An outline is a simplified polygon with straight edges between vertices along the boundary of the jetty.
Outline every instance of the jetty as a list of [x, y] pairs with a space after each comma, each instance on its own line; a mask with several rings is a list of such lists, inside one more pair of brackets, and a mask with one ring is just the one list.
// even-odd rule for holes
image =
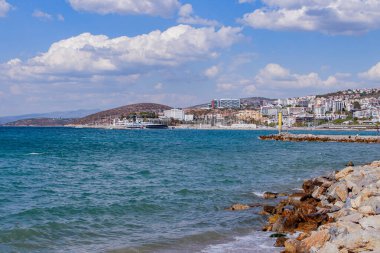
[[323, 135], [303, 134], [280, 133], [278, 134], [268, 135], [264, 136], [260, 136], [259, 139], [264, 140], [286, 141], [295, 142], [333, 142], [356, 143], [380, 143], [380, 136], [370, 136], [348, 135]]

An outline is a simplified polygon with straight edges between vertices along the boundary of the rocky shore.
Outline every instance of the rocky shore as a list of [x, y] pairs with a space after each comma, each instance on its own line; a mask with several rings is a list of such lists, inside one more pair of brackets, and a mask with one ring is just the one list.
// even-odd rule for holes
[[271, 135], [265, 136], [260, 136], [260, 140], [267, 140], [286, 141], [301, 142], [305, 141], [320, 142], [336, 142], [355, 143], [353, 142], [360, 143], [380, 143], [380, 136], [369, 136], [347, 135], [322, 135], [302, 134], [298, 134], [282, 133], [280, 134]]
[[[268, 216], [268, 222], [262, 230], [274, 232], [272, 237], [277, 237], [276, 246], [283, 247], [285, 253], [304, 253], [309, 252], [332, 253], [371, 252], [380, 252], [380, 161], [376, 161], [364, 166], [348, 166], [342, 170], [323, 176], [304, 181], [302, 191], [290, 194], [286, 197], [279, 197], [287, 194], [264, 193], [264, 198], [278, 198], [280, 202], [276, 206], [264, 205], [261, 214]], [[241, 210], [258, 206], [252, 205], [234, 205], [229, 210]]]

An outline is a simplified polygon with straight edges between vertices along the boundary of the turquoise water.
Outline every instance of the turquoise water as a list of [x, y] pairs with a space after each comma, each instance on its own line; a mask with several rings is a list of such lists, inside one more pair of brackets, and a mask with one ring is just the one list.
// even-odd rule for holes
[[115, 130], [52, 128], [0, 128], [0, 252], [222, 252], [274, 252], [266, 234], [258, 232], [265, 221], [255, 210], [236, 212], [225, 211], [224, 208], [236, 202], [253, 203], [262, 201], [258, 194], [267, 191], [288, 191], [301, 186], [303, 179], [341, 168], [350, 160], [357, 164], [380, 160], [380, 144], [318, 143], [296, 143], [265, 141], [258, 140], [259, 135], [273, 133], [268, 131], [180, 130]]

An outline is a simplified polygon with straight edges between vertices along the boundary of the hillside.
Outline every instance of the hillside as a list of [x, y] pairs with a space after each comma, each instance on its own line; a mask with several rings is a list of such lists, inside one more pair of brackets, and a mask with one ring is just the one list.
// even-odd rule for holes
[[28, 114], [22, 115], [8, 116], [4, 116], [0, 117], [0, 125], [25, 119], [32, 119], [53, 118], [57, 119], [61, 118], [64, 119], [81, 118], [94, 113], [101, 111], [102, 110], [96, 109], [90, 110], [86, 110], [80, 109], [82, 110], [68, 111], [64, 111], [52, 112], [44, 113]]
[[139, 104], [134, 104], [123, 106], [89, 115], [85, 117], [76, 120], [71, 124], [78, 125], [91, 125], [107, 123], [111, 123], [114, 118], [126, 117], [131, 114], [135, 113], [137, 114], [145, 112], [150, 113], [157, 113], [161, 112], [165, 110], [171, 109], [171, 107], [165, 105], [152, 103], [137, 103]]
[[315, 96], [318, 98], [329, 98], [339, 96], [344, 96], [348, 98], [366, 98], [373, 97], [377, 98], [380, 97], [380, 89], [378, 88], [373, 88], [371, 89], [365, 89], [365, 91], [361, 91], [357, 89], [351, 89], [333, 92]]
[[[272, 103], [277, 99], [272, 99], [261, 97], [249, 97], [247, 98], [241, 98], [241, 103], [244, 108], [257, 108], [261, 106], [259, 105], [264, 105], [268, 103]], [[187, 107], [185, 108], [190, 110], [193, 109], [198, 109], [208, 107], [210, 102], [208, 103], [200, 104], [192, 106]]]
[[4, 124], [4, 126], [37, 126], [52, 127], [63, 126], [69, 124], [70, 124], [75, 120], [73, 119], [64, 119], [58, 118], [60, 119], [54, 118], [33, 118], [29, 119], [24, 119], [11, 122]]

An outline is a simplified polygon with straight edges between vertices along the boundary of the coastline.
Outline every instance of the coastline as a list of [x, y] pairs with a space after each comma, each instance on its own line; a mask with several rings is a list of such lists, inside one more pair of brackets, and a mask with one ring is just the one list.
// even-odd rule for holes
[[[276, 206], [264, 206], [262, 213], [268, 217], [268, 222], [262, 231], [271, 231], [277, 238], [276, 246], [283, 247], [285, 253], [312, 252], [338, 253], [349, 252], [360, 252], [365, 251], [380, 252], [380, 161], [375, 161], [370, 164], [359, 166], [348, 166], [340, 171], [333, 172], [327, 175], [305, 180], [301, 192], [290, 194], [287, 198], [280, 200]], [[264, 198], [275, 198], [279, 197], [277, 193], [266, 193]], [[250, 207], [242, 205], [240, 211]]]
[[[278, 131], [278, 129], [274, 127], [258, 127], [254, 128], [248, 127], [238, 127], [224, 126], [222, 127], [218, 126], [214, 126], [204, 125], [200, 127], [195, 125], [181, 125], [177, 126], [169, 126], [169, 130], [175, 129], [180, 130], [241, 130], [248, 131], [246, 130], [255, 131], [261, 131], [265, 130], [270, 131]], [[337, 128], [326, 128], [304, 127], [293, 127], [291, 128], [285, 128], [281, 129], [285, 132], [288, 131], [343, 131], [368, 132], [375, 132], [377, 129], [367, 129]], [[119, 126], [105, 125], [98, 125], [94, 126], [88, 125], [66, 125], [61, 127], [76, 128], [102, 129], [119, 130], [141, 130], [139, 129], [130, 129], [123, 127]]]

